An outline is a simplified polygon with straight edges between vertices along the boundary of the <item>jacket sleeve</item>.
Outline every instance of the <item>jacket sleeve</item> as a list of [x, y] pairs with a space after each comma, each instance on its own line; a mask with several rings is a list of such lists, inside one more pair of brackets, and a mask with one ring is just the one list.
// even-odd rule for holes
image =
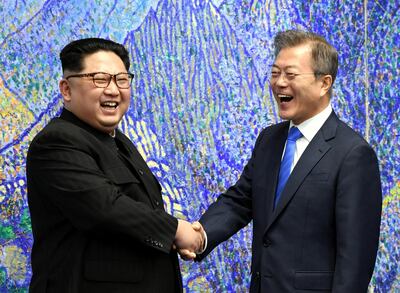
[[[46, 212], [51, 217], [60, 221], [68, 221], [77, 229], [87, 233], [123, 233], [146, 245], [162, 251], [168, 253], [172, 247], [177, 227], [177, 220], [162, 209], [154, 209], [149, 205], [135, 198], [145, 198], [147, 194], [124, 194], [120, 186], [111, 180], [98, 164], [99, 159], [84, 146], [84, 140], [80, 137], [63, 133], [47, 133], [40, 136], [32, 143], [28, 152], [27, 162], [28, 193], [30, 197], [30, 206], [34, 211], [36, 206], [41, 206], [36, 211]], [[137, 186], [141, 182], [137, 181], [124, 184], [132, 184], [132, 188], [138, 193], [146, 192]], [[56, 225], [56, 223], [49, 223], [49, 225]], [[36, 224], [32, 220], [32, 225]]]
[[377, 159], [375, 154], [371, 147], [365, 143], [354, 146], [347, 155], [343, 162], [339, 174], [337, 186], [336, 211], [336, 239], [337, 243], [336, 262], [333, 285], [333, 292], [366, 292], [373, 272], [378, 247], [381, 213], [381, 205], [382, 201], [380, 177]]
[[218, 245], [222, 242], [228, 239], [242, 228], [246, 226], [252, 219], [252, 182], [254, 166], [254, 161], [258, 159], [256, 155], [258, 147], [264, 132], [262, 132], [257, 139], [252, 155], [252, 156], [246, 165], [238, 181], [225, 192], [221, 194], [213, 204], [211, 204], [207, 210], [199, 220], [203, 227], [207, 235], [207, 247], [205, 251], [196, 258], [196, 260], [201, 260], [205, 257]]

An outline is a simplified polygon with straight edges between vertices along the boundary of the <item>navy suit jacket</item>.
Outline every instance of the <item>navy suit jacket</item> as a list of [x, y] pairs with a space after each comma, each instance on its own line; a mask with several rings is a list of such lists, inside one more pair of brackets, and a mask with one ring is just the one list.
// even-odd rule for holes
[[60, 118], [55, 118], [35, 137], [30, 146], [27, 158], [27, 175], [28, 197], [34, 240], [31, 259], [33, 274], [29, 291], [35, 293], [53, 292], [57, 293], [68, 292], [72, 293], [79, 292], [182, 292], [182, 286], [177, 254], [171, 250], [177, 226], [177, 220], [164, 211], [160, 185], [135, 147], [125, 135], [117, 130], [115, 140], [107, 134], [100, 132], [84, 123], [71, 113], [64, 109]]
[[198, 259], [203, 258], [215, 247], [253, 220], [252, 269], [250, 292], [336, 292], [345, 293], [366, 292], [374, 267], [378, 245], [382, 199], [379, 169], [376, 155], [366, 141], [341, 121], [333, 112], [310, 143], [298, 161], [289, 178], [275, 210], [273, 205], [281, 159], [288, 131], [289, 121], [271, 126], [263, 130], [257, 140], [252, 156], [236, 184], [220, 195], [216, 202], [210, 206], [200, 220], [208, 236], [208, 248]]

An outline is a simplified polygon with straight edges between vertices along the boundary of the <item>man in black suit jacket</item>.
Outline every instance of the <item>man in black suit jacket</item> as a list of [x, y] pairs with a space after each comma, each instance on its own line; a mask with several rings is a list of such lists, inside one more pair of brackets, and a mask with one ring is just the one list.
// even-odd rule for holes
[[[279, 109], [279, 116], [287, 121], [265, 128], [257, 139], [252, 156], [236, 184], [220, 195], [216, 202], [210, 206], [200, 220], [209, 240], [206, 251], [197, 257], [199, 261], [220, 243], [224, 241], [253, 220], [252, 266], [250, 292], [332, 292], [345, 293], [366, 292], [373, 272], [378, 245], [381, 209], [381, 192], [380, 177], [376, 155], [365, 140], [337, 118], [330, 105], [331, 88], [337, 73], [338, 61], [337, 51], [323, 38], [313, 33], [291, 30], [277, 34], [275, 41], [275, 61], [272, 67], [270, 84]], [[288, 132], [291, 127], [298, 128], [298, 138], [287, 142]], [[285, 184], [285, 169], [288, 177]]]
[[29, 292], [108, 292], [182, 292], [182, 284], [177, 255], [173, 247], [184, 247], [195, 252], [202, 242], [201, 234], [194, 231], [188, 222], [176, 219], [164, 211], [160, 185], [131, 141], [116, 128], [130, 105], [130, 88], [133, 74], [129, 73], [129, 58], [127, 50], [121, 45], [105, 39], [91, 38], [71, 42], [60, 53], [64, 76], [59, 85], [64, 103], [64, 108], [60, 117], [53, 119], [33, 140], [28, 151], [27, 166], [28, 197], [34, 240], [31, 259], [33, 274]]

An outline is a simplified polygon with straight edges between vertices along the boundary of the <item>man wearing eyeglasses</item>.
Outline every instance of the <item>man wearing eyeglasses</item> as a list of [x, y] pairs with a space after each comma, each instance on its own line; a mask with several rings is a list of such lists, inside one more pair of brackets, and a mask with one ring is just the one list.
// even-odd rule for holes
[[[231, 187], [212, 204], [200, 220], [208, 240], [207, 249], [196, 259], [201, 260], [216, 246], [253, 220], [252, 262], [250, 293], [263, 292], [332, 292], [345, 293], [366, 292], [374, 267], [378, 245], [381, 209], [381, 192], [380, 177], [376, 155], [366, 141], [338, 118], [331, 108], [332, 85], [336, 77], [338, 65], [338, 52], [323, 38], [313, 33], [294, 30], [278, 33], [275, 39], [275, 60], [271, 68], [270, 85], [278, 106], [280, 117], [286, 121], [266, 128], [259, 135], [251, 158], [236, 184]], [[181, 249], [180, 253], [185, 257], [185, 251]], [[198, 222], [195, 227], [202, 229]]]
[[52, 120], [32, 141], [27, 155], [27, 173], [28, 197], [34, 240], [31, 258], [33, 273], [29, 292], [97, 292], [182, 292], [182, 284], [177, 255], [173, 247], [186, 248], [191, 251], [197, 251], [202, 243], [202, 235], [192, 229], [190, 223], [175, 218], [164, 211], [160, 185], [131, 141], [116, 128], [130, 104], [130, 89], [133, 76], [129, 71], [130, 62], [127, 50], [121, 45], [105, 39], [91, 38], [71, 42], [60, 53], [64, 77], [59, 84], [64, 104], [61, 116]]

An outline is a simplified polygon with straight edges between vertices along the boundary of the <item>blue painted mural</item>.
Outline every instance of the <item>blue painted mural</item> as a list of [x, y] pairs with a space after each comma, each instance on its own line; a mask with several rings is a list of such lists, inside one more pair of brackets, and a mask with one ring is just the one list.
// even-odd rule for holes
[[[334, 89], [333, 106], [338, 115], [366, 138], [377, 152], [380, 162], [384, 198], [380, 245], [376, 267], [370, 287], [373, 292], [398, 292], [400, 288], [400, 160], [399, 37], [400, 5], [396, 0], [378, 1], [222, 0], [130, 0], [83, 1], [79, 0], [5, 0], [0, 3], [1, 26], [0, 33], [0, 292], [26, 292], [30, 278], [30, 252], [32, 239], [26, 195], [25, 156], [30, 140], [49, 120], [60, 112], [62, 101], [57, 89], [62, 70], [57, 56], [62, 47], [73, 39], [94, 36], [112, 39], [125, 45], [130, 53], [135, 77], [130, 108], [120, 127], [134, 142], [162, 184], [165, 207], [175, 216], [193, 221], [197, 219], [218, 194], [236, 181], [250, 155], [256, 138], [261, 129], [280, 120], [267, 82], [267, 73], [273, 60], [271, 42], [278, 31], [293, 28], [310, 29], [324, 36], [340, 51], [340, 69]], [[182, 263], [183, 280], [186, 292], [246, 292], [249, 283], [251, 230], [249, 226], [221, 245], [202, 263]]]

